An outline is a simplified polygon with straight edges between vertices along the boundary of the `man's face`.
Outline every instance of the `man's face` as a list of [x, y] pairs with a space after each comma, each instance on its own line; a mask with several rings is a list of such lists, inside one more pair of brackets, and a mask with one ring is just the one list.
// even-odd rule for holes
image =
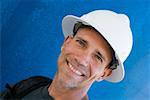
[[70, 36], [67, 38], [66, 39], [62, 47], [62, 50], [58, 60], [58, 69], [57, 76], [58, 78], [62, 84], [63, 85], [69, 88], [72, 88], [77, 87], [83, 82], [87, 80], [92, 76], [95, 75], [99, 75], [99, 77], [103, 73], [105, 68], [107, 67], [111, 60], [112, 56], [111, 51], [108, 44], [107, 43], [95, 30], [87, 28], [82, 28], [78, 30], [77, 34], [73, 38]]

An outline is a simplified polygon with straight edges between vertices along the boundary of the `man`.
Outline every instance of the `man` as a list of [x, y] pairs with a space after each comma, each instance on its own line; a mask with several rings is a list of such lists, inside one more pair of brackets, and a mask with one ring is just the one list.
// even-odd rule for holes
[[118, 14], [114, 12], [106, 10], [97, 10], [84, 15], [82, 17], [78, 17], [71, 15], [65, 16], [62, 22], [62, 27], [65, 38], [64, 42], [61, 48], [61, 52], [58, 61], [58, 70], [51, 84], [46, 85], [36, 89], [24, 96], [22, 100], [36, 98], [40, 99], [44, 99], [67, 100], [88, 100], [88, 96], [87, 93], [91, 86], [95, 81], [99, 81], [106, 80], [110, 82], [120, 82], [124, 77], [124, 68], [123, 63], [126, 59], [131, 51], [132, 45], [132, 34], [129, 23], [129, 20], [127, 16], [123, 14]]

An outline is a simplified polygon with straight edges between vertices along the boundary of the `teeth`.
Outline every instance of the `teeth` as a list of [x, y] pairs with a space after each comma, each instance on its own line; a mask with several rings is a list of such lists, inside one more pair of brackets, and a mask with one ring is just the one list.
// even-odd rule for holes
[[72, 71], [77, 74], [81, 76], [82, 75], [81, 72], [80, 72], [74, 68], [73, 67], [69, 62], [68, 64], [69, 66]]
[[76, 72], [77, 74], [82, 75], [77, 69]]

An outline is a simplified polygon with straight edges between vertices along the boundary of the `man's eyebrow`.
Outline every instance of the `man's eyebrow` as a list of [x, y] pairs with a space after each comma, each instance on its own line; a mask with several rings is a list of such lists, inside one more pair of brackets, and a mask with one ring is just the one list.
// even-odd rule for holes
[[75, 37], [79, 39], [86, 44], [88, 44], [88, 41], [87, 41], [80, 37]]
[[96, 51], [99, 56], [104, 60], [105, 60], [105, 58], [98, 50]]

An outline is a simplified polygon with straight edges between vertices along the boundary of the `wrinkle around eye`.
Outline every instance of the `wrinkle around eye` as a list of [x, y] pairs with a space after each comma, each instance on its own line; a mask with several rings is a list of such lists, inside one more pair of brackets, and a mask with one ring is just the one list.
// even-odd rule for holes
[[95, 54], [96, 59], [101, 62], [103, 62], [103, 60], [100, 56], [96, 55]]
[[77, 42], [79, 46], [84, 47], [86, 47], [85, 43], [84, 43], [80, 40], [76, 40], [76, 42]]

